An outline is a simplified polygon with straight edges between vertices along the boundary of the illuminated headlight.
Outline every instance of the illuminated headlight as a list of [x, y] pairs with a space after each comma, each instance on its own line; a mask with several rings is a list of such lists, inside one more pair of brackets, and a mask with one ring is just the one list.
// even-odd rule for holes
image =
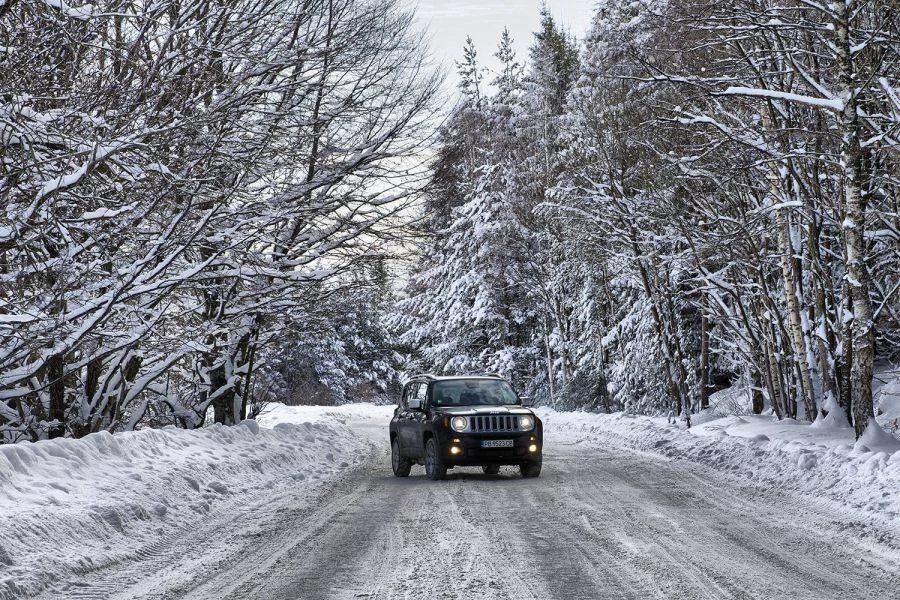
[[468, 418], [460, 416], [456, 416], [451, 419], [450, 424], [451, 427], [454, 431], [461, 432], [466, 430], [468, 426]]
[[535, 422], [534, 417], [530, 415], [523, 415], [519, 417], [519, 428], [524, 431], [528, 431], [534, 428]]

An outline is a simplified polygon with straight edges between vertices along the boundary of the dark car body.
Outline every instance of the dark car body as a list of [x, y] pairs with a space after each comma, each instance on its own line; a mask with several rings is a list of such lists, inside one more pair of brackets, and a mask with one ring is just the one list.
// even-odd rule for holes
[[[402, 396], [389, 426], [391, 443], [397, 442], [401, 456], [411, 463], [425, 464], [428, 439], [435, 439], [444, 468], [470, 466], [495, 467], [502, 465], [517, 465], [523, 468], [536, 465], [539, 473], [542, 457], [543, 435], [542, 423], [534, 411], [523, 405], [516, 395], [516, 405], [488, 405], [438, 406], [434, 398], [435, 385], [443, 381], [505, 381], [497, 376], [471, 376], [439, 377], [427, 375], [414, 377], [404, 387]], [[468, 427], [464, 432], [451, 429], [451, 419], [458, 416], [466, 417]], [[519, 425], [525, 416], [533, 420], [534, 426], [524, 431]]]

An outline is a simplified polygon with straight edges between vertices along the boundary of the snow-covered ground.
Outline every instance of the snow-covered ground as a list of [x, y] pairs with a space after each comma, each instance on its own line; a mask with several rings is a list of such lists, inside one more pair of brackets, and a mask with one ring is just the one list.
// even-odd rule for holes
[[[683, 422], [669, 423], [666, 418], [639, 416], [618, 413], [610, 415], [573, 412], [557, 412], [550, 409], [539, 409], [546, 428], [558, 434], [564, 432], [578, 443], [606, 447], [612, 446], [701, 464], [740, 482], [787, 493], [805, 495], [810, 501], [827, 503], [850, 522], [875, 522], [900, 534], [900, 441], [882, 427], [873, 424], [858, 442], [851, 428], [834, 424], [826, 419], [812, 424], [788, 419], [778, 421], [771, 416], [753, 415], [722, 415], [713, 410], [694, 416], [693, 427], [688, 429]], [[727, 393], [712, 401], [728, 402]]]
[[[458, 479], [444, 488], [431, 486], [417, 492], [419, 482], [394, 480], [387, 472], [386, 427], [393, 407], [360, 404], [334, 408], [273, 405], [258, 420], [230, 428], [216, 426], [194, 431], [165, 429], [0, 447], [0, 598], [96, 596], [98, 581], [117, 591], [119, 597], [176, 597], [203, 584], [197, 579], [225, 568], [233, 579], [245, 576], [233, 566], [233, 555], [246, 553], [250, 540], [272, 537], [257, 550], [279, 556], [272, 547], [293, 542], [303, 526], [322, 543], [349, 533], [318, 531], [306, 519], [341, 522], [346, 508], [394, 515], [392, 494], [400, 494], [411, 507], [420, 504], [419, 493], [447, 503], [446, 494], [464, 494], [466, 503], [475, 502], [475, 494], [501, 493], [489, 480]], [[722, 486], [722, 502], [768, 494], [802, 514], [803, 500], [831, 519], [827, 535], [840, 536], [845, 527], [888, 560], [900, 557], [900, 442], [885, 432], [854, 442], [851, 430], [824, 423], [811, 425], [759, 416], [699, 415], [691, 429], [656, 418], [540, 410], [546, 433], [545, 477], [527, 487], [502, 487], [508, 503], [530, 502], [549, 524], [562, 523], [595, 501], [594, 512], [610, 509], [610, 493], [630, 511], [639, 511], [648, 494], [667, 504], [686, 494], [711, 494], [710, 481]], [[259, 573], [246, 583], [218, 580], [196, 597], [217, 598], [230, 588], [238, 598], [251, 598], [260, 584]], [[571, 507], [553, 489], [577, 490], [586, 485], [593, 490]], [[208, 546], [194, 556], [170, 557], [178, 539], [189, 550], [198, 539]], [[673, 499], [654, 487], [655, 479], [675, 482], [680, 490]], [[754, 499], [752, 528], [766, 522], [767, 509]], [[341, 564], [349, 558], [336, 548], [320, 555]], [[174, 560], [180, 565], [169, 574], [152, 575], [153, 570]], [[734, 517], [718, 515], [711, 522], [719, 528]], [[771, 523], [787, 535], [784, 514]], [[680, 510], [699, 510], [689, 498]], [[351, 535], [368, 537], [362, 524]], [[257, 571], [275, 568], [257, 560]], [[394, 531], [394, 522], [374, 525]], [[327, 577], [345, 577], [331, 567]], [[285, 521], [282, 514], [296, 514], [296, 521]], [[626, 537], [651, 533], [628, 530]], [[379, 502], [361, 501], [375, 493]], [[296, 572], [284, 575], [287, 586]], [[404, 548], [390, 550], [406, 557]], [[661, 507], [645, 509], [656, 515]]]
[[236, 427], [213, 426], [197, 430], [174, 429], [146, 430], [118, 434], [96, 433], [79, 440], [64, 439], [0, 446], [0, 598], [29, 597], [47, 586], [83, 571], [111, 564], [158, 540], [191, 528], [214, 512], [226, 512], [241, 520], [248, 499], [285, 486], [311, 488], [319, 486], [369, 456], [371, 446], [343, 421], [351, 414], [362, 420], [385, 409], [361, 404], [338, 412], [324, 407], [276, 407], [257, 422], [250, 420]]

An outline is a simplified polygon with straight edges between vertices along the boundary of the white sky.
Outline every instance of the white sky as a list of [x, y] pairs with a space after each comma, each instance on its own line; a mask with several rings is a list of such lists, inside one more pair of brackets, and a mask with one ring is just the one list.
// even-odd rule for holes
[[[538, 27], [541, 0], [407, 0], [410, 4], [418, 7], [417, 14], [420, 25], [427, 30], [434, 59], [448, 71], [449, 87], [455, 87], [456, 81], [454, 60], [460, 60], [466, 36], [470, 34], [475, 43], [480, 64], [494, 72], [497, 62], [493, 55], [504, 27], [508, 27], [515, 41], [517, 57], [520, 63], [526, 63], [528, 56], [527, 50], [533, 39], [533, 33]], [[547, 0], [547, 4], [558, 23], [582, 40], [594, 12], [595, 0]]]

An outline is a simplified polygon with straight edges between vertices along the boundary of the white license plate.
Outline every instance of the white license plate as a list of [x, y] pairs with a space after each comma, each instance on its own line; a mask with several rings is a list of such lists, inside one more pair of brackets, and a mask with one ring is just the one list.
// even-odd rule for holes
[[501, 439], [497, 440], [481, 440], [481, 448], [505, 448], [514, 446], [514, 440], [510, 439]]

